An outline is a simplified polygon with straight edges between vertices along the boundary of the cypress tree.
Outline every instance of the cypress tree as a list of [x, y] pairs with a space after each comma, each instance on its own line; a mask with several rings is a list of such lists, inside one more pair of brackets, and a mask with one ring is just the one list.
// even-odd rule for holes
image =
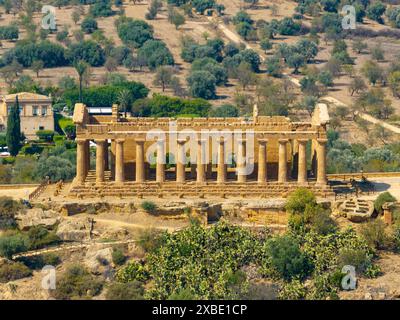
[[18, 96], [16, 96], [16, 102], [11, 108], [8, 116], [7, 123], [6, 141], [8, 148], [9, 153], [13, 156], [17, 155], [20, 149], [21, 132], [20, 121], [20, 116]]

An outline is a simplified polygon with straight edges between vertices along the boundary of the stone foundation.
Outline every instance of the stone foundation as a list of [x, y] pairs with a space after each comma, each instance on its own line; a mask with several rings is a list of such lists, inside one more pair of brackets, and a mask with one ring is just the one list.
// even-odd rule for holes
[[[136, 198], [158, 198], [162, 199], [177, 198], [199, 199], [210, 198], [229, 198], [258, 199], [285, 198], [292, 192], [296, 190], [300, 186], [295, 182], [288, 182], [284, 183], [272, 182], [264, 184], [259, 184], [255, 182], [240, 183], [236, 182], [228, 183], [224, 184], [212, 182], [201, 184], [195, 182], [181, 183], [170, 182], [158, 183], [153, 183], [149, 182], [141, 184], [133, 182], [126, 182], [122, 184], [111, 182], [106, 182], [100, 185], [95, 183], [74, 184], [70, 190], [69, 195], [78, 199], [114, 197], [119, 199]], [[319, 185], [311, 182], [302, 186], [311, 189], [319, 198], [329, 198], [334, 197], [334, 191], [327, 185]]]

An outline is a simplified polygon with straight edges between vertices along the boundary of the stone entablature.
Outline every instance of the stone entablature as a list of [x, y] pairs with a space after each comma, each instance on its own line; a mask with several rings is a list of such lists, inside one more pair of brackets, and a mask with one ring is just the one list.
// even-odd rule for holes
[[[139, 184], [168, 183], [172, 181], [183, 186], [188, 183], [206, 184], [212, 182], [226, 186], [225, 192], [229, 193], [229, 188], [235, 188], [234, 183], [255, 183], [262, 185], [273, 182], [284, 185], [295, 179], [298, 185], [311, 186], [311, 184], [326, 185], [326, 137], [327, 111], [325, 105], [318, 105], [311, 122], [291, 122], [287, 117], [268, 117], [256, 115], [248, 118], [195, 118], [191, 119], [181, 118], [122, 118], [114, 105], [112, 116], [89, 116], [85, 106], [78, 103], [74, 115], [74, 121], [77, 126], [77, 175], [74, 185], [115, 183], [121, 185], [133, 182]], [[90, 163], [89, 140], [96, 143], [96, 153], [95, 182], [87, 178], [91, 170]], [[312, 170], [308, 170], [308, 156], [307, 145], [311, 146]]]

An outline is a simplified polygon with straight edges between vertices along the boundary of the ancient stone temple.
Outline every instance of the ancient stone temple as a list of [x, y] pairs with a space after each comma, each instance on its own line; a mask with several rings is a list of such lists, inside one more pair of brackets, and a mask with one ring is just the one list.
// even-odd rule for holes
[[332, 191], [327, 184], [326, 169], [326, 129], [329, 119], [326, 105], [318, 105], [310, 122], [292, 122], [289, 118], [279, 116], [273, 117], [259, 116], [255, 106], [253, 117], [243, 118], [147, 118], [123, 117], [114, 105], [112, 115], [90, 115], [84, 104], [76, 104], [73, 120], [77, 127], [77, 173], [70, 191], [71, 196], [84, 197], [118, 197], [122, 198], [137, 197], [180, 197], [207, 198], [212, 197], [231, 198], [261, 198], [284, 197], [291, 191], [300, 186], [305, 186], [315, 191], [321, 197], [332, 196]]

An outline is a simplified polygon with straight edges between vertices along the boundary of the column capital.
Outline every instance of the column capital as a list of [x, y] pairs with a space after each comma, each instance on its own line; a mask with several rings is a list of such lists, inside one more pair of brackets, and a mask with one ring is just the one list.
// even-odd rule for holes
[[257, 140], [259, 144], [267, 144], [269, 141], [269, 139], [259, 139]]
[[146, 141], [146, 139], [142, 138], [139, 138], [135, 139], [135, 142], [139, 144], [145, 143]]
[[280, 139], [278, 140], [279, 144], [285, 144], [289, 142], [289, 139]]
[[182, 145], [186, 143], [188, 140], [187, 138], [178, 138], [177, 141], [177, 143]]
[[87, 139], [81, 138], [76, 138], [75, 141], [77, 144], [82, 144], [86, 143]]
[[308, 143], [309, 139], [297, 139], [297, 142], [300, 144], [304, 144]]
[[116, 139], [115, 142], [119, 144], [123, 144], [125, 141], [125, 139], [124, 139], [118, 138], [120, 139]]
[[96, 139], [93, 141], [97, 144], [105, 144], [107, 141], [108, 140], [102, 139]]
[[329, 141], [328, 140], [327, 138], [319, 138], [315, 140], [320, 144], [325, 144]]
[[225, 142], [225, 137], [221, 137], [223, 136], [219, 137], [218, 142], [220, 144], [224, 144]]

